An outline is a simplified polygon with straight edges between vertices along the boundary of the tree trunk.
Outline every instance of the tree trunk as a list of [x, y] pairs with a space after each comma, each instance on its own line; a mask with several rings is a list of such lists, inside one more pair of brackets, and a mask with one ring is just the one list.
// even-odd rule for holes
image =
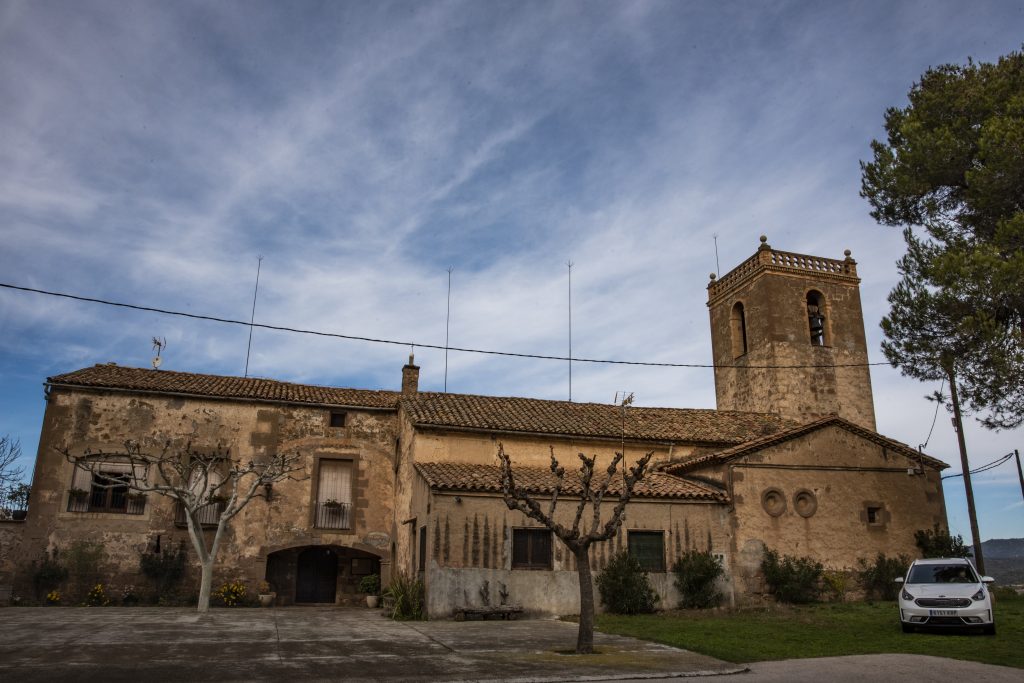
[[213, 572], [213, 559], [209, 558], [208, 560], [201, 562], [202, 571], [199, 597], [198, 602], [197, 609], [200, 613], [204, 613], [209, 610]]
[[950, 396], [954, 411], [954, 417], [962, 468], [968, 510], [976, 570], [982, 575], [986, 573], [972, 485], [970, 469], [963, 430], [962, 417], [958, 397], [955, 372], [950, 365], [947, 369], [950, 392]]
[[580, 550], [573, 551], [577, 562], [580, 596], [580, 612], [578, 636], [576, 650], [576, 654], [593, 654], [594, 610], [594, 599], [592, 574], [589, 559], [589, 545]]

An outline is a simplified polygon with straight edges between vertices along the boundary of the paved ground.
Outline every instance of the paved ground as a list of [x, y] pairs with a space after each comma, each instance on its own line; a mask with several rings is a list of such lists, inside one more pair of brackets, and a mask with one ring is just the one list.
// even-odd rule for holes
[[[899, 654], [880, 654], [751, 663], [747, 672], [713, 677], [707, 683], [829, 683], [854, 683], [908, 681], [975, 681], [989, 683], [1020, 683], [1024, 678], [1024, 673], [1019, 669], [930, 656]], [[662, 683], [681, 680], [677, 678], [646, 679], [622, 679], [619, 683]]]
[[835, 683], [906, 680], [969, 680], [1016, 683], [1022, 680], [1021, 670], [942, 658], [913, 655], [875, 655], [754, 663], [747, 668], [679, 649], [616, 636], [596, 635], [599, 654], [582, 658], [562, 653], [574, 647], [576, 625], [550, 620], [449, 622], [391, 622], [378, 611], [314, 608], [214, 610], [202, 618], [192, 609], [156, 608], [9, 608], [0, 610], [0, 680], [7, 681], [211, 681], [338, 679], [370, 681], [584, 681], [588, 680], [659, 681], [710, 675], [714, 683], [821, 682]]
[[166, 608], [8, 608], [0, 611], [0, 681], [172, 680], [227, 681], [271, 679], [319, 679], [436, 681], [457, 680], [575, 681], [676, 676], [740, 671], [741, 667], [695, 653], [618, 636], [596, 635], [600, 654], [584, 658], [558, 653], [575, 647], [576, 625], [552, 620], [392, 622], [378, 610], [317, 608], [216, 609], [201, 617], [194, 610]]

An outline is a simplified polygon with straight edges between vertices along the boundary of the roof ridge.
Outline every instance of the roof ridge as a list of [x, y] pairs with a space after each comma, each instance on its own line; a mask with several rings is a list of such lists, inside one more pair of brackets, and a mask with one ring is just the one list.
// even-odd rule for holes
[[[473, 398], [511, 400], [519, 400], [577, 406], [595, 406], [605, 408], [621, 408], [620, 404], [612, 403], [584, 402], [559, 399], [540, 398], [523, 396], [493, 395], [430, 391], [421, 391], [411, 396], [402, 396], [401, 401], [415, 401], [425, 398], [433, 399], [456, 398]], [[639, 410], [686, 411], [724, 415], [741, 415], [780, 418], [776, 413], [756, 411], [724, 410], [712, 408], [631, 405], [628, 409], [632, 411]]]
[[714, 453], [706, 454], [666, 465], [662, 468], [666, 473], [675, 474], [685, 471], [695, 466], [717, 461], [725, 462], [754, 451], [799, 437], [829, 425], [834, 424], [862, 437], [886, 447], [895, 448], [903, 452], [905, 456], [940, 469], [949, 468], [948, 464], [914, 449], [908, 445], [869, 429], [833, 413], [824, 417], [772, 434], [756, 438]]

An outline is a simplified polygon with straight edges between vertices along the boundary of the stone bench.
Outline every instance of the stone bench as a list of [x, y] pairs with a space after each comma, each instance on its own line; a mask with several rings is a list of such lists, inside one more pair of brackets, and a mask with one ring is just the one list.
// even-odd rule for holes
[[523, 612], [523, 608], [519, 606], [509, 605], [489, 607], [456, 607], [453, 614], [455, 621], [461, 621], [478, 616], [484, 620], [491, 616], [498, 616], [502, 619], [509, 620], [514, 620]]

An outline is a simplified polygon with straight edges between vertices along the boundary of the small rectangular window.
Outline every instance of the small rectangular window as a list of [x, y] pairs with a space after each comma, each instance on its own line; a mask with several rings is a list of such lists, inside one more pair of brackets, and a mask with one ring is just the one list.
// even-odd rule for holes
[[543, 569], [548, 570], [552, 568], [552, 549], [551, 532], [546, 529], [513, 529], [512, 542], [512, 569]]
[[346, 413], [344, 412], [332, 411], [330, 414], [330, 428], [341, 428], [345, 427], [346, 421]]
[[645, 571], [652, 572], [665, 572], [664, 549], [664, 535], [662, 531], [632, 531], [628, 531], [628, 552], [638, 560]]
[[881, 524], [882, 521], [881, 516], [882, 511], [880, 507], [873, 507], [869, 506], [867, 509], [867, 523], [870, 525], [874, 525]]

